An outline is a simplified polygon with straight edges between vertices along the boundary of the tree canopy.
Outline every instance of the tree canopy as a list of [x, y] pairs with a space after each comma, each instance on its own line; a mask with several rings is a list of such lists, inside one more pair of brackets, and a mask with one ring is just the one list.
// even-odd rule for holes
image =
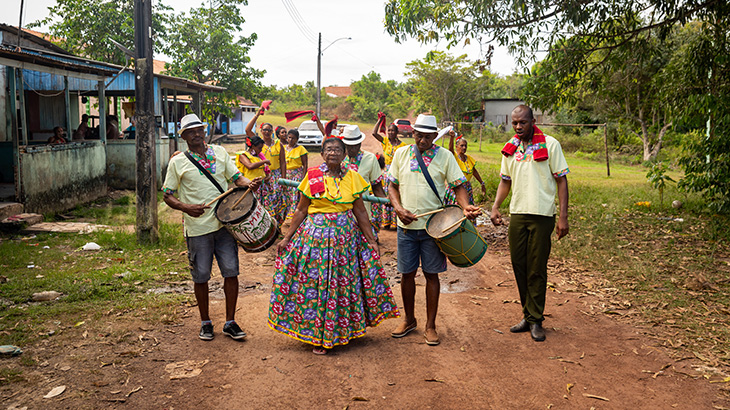
[[[49, 25], [50, 33], [59, 46], [74, 54], [97, 60], [122, 65], [126, 64], [124, 53], [120, 50], [109, 40], [113, 40], [130, 49], [134, 50], [134, 0], [107, 1], [103, 0], [57, 0], [55, 5], [48, 8], [49, 14], [45, 19], [31, 23], [28, 27], [37, 27], [43, 25]], [[153, 3], [152, 19], [153, 31], [155, 35], [155, 49], [160, 50], [165, 42], [167, 27], [171, 18], [169, 13], [171, 8], [160, 2]]]
[[216, 0], [211, 7], [202, 6], [171, 18], [167, 41], [163, 50], [173, 61], [166, 64], [166, 73], [173, 75], [191, 79], [201, 83], [206, 83], [226, 87], [227, 91], [221, 95], [213, 96], [208, 102], [212, 110], [214, 105], [218, 105], [218, 110], [223, 110], [237, 95], [252, 99], [260, 86], [259, 79], [263, 77], [264, 71], [251, 67], [248, 53], [258, 37], [254, 33], [247, 37], [237, 35], [245, 21], [238, 6], [247, 4], [247, 0]]

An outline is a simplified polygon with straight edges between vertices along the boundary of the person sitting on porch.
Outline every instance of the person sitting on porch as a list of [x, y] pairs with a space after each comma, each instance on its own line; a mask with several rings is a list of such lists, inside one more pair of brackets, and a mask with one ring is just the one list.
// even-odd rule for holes
[[87, 114], [83, 114], [81, 118], [81, 122], [76, 130], [73, 135], [73, 140], [84, 140], [90, 137], [91, 130], [88, 125], [89, 116]]
[[117, 116], [113, 115], [107, 115], [106, 120], [107, 121], [106, 126], [107, 127], [106, 134], [107, 139], [115, 139], [122, 138], [123, 134], [119, 130], [119, 124]]
[[57, 126], [53, 128], [53, 134], [52, 136], [48, 138], [47, 143], [50, 144], [63, 144], [67, 142], [66, 139], [66, 134], [65, 130], [61, 127]]

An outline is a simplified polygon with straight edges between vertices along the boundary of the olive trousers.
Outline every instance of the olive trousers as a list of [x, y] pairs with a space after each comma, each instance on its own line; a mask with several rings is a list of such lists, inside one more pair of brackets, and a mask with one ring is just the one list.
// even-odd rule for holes
[[541, 323], [544, 319], [543, 314], [545, 306], [547, 279], [547, 263], [551, 249], [551, 237], [555, 224], [555, 217], [526, 214], [511, 214], [508, 231], [509, 245], [513, 269], [519, 292], [523, 313], [523, 318], [529, 323]]

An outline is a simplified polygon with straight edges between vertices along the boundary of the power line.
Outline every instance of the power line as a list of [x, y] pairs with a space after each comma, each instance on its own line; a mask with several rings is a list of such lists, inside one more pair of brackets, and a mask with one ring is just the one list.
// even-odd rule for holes
[[282, 3], [285, 7], [292, 20], [295, 24], [299, 30], [310, 43], [315, 43], [315, 36], [304, 20], [301, 16], [291, 0], [282, 0]]
[[303, 18], [294, 4], [292, 0], [286, 0], [289, 4], [296, 17], [297, 17], [305, 31], [309, 33], [310, 38], [314, 39], [316, 37], [314, 32], [310, 29], [306, 22]]

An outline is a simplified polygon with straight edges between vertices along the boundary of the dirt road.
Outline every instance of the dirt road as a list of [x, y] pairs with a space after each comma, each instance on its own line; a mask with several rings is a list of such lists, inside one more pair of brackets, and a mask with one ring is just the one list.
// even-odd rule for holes
[[[527, 334], [510, 334], [507, 328], [520, 319], [520, 308], [505, 249], [497, 243], [477, 266], [469, 269], [450, 268], [441, 278], [442, 290], [438, 326], [443, 344], [427, 347], [422, 336], [423, 327], [400, 340], [388, 335], [397, 322], [390, 319], [363, 337], [322, 357], [313, 355], [310, 347], [269, 329], [266, 323], [274, 255], [272, 249], [261, 254], [241, 254], [241, 291], [238, 319], [249, 337], [241, 343], [219, 334], [225, 313], [219, 275], [213, 279], [211, 304], [217, 335], [212, 342], [202, 342], [198, 337], [197, 307], [184, 307], [183, 322], [159, 327], [133, 321], [115, 322], [109, 335], [91, 335], [85, 339], [71, 333], [29, 351], [41, 362], [34, 376], [35, 387], [23, 387], [1, 405], [35, 408], [192, 408], [401, 409], [520, 409], [573, 408], [653, 409], [662, 408], [695, 409], [724, 408], [730, 406], [718, 386], [698, 377], [695, 360], [671, 358], [637, 327], [617, 321], [594, 310], [598, 299], [579, 290], [572, 279], [552, 271], [550, 281], [556, 285], [548, 294], [545, 343], [534, 343]], [[197, 377], [172, 381], [164, 367], [183, 360], [209, 361]], [[389, 231], [382, 234], [383, 261], [400, 300], [392, 253], [395, 249], [395, 233]], [[422, 324], [425, 319], [424, 287], [418, 286], [417, 315]], [[39, 398], [56, 385], [67, 385], [67, 392], [54, 399]]]
[[[389, 336], [397, 320], [387, 321], [345, 347], [338, 347], [325, 356], [313, 356], [310, 347], [269, 329], [266, 323], [274, 260], [273, 248], [260, 254], [241, 254], [241, 292], [237, 318], [249, 337], [241, 343], [221, 335], [225, 307], [219, 274], [212, 279], [211, 312], [217, 336], [210, 343], [198, 340], [199, 323], [196, 306], [181, 307], [180, 320], [164, 325], [145, 323], [135, 317], [136, 312], [107, 312], [108, 322], [89, 332], [73, 328], [26, 350], [39, 362], [23, 374], [29, 381], [0, 387], [0, 405], [4, 408], [27, 408], [230, 409], [561, 409], [695, 409], [730, 408], [725, 383], [709, 383], [721, 379], [688, 351], [669, 351], [640, 323], [622, 322], [607, 314], [602, 293], [565, 265], [551, 263], [545, 325], [548, 339], [542, 343], [533, 342], [528, 334], [510, 334], [508, 328], [520, 319], [520, 306], [510, 267], [504, 232], [487, 227], [484, 233], [492, 245], [482, 261], [470, 269], [453, 268], [441, 275], [441, 297], [438, 324], [442, 345], [426, 346], [422, 333], [425, 316], [423, 277], [418, 277], [417, 311], [419, 330], [399, 340]], [[382, 258], [399, 302], [401, 294], [394, 262], [395, 232], [381, 233]], [[167, 369], [186, 359], [197, 362], [178, 365], [180, 371], [198, 376], [171, 381]], [[42, 396], [58, 385], [66, 385], [66, 392], [55, 398], [43, 400]]]

